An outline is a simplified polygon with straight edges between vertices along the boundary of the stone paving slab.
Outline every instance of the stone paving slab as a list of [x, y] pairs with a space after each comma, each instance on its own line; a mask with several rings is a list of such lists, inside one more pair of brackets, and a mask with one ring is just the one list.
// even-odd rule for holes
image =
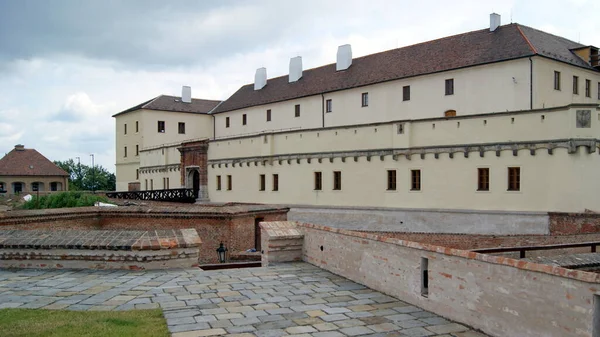
[[263, 268], [254, 268], [207, 271], [196, 269], [158, 270], [133, 272], [118, 270], [0, 270], [0, 308], [34, 308], [80, 310], [123, 310], [161, 308], [173, 337], [215, 336], [222, 335], [245, 337], [275, 337], [288, 336], [328, 337], [363, 336], [378, 337], [382, 336], [413, 337], [423, 336], [456, 337], [470, 336], [485, 337], [485, 335], [439, 316], [305, 263], [292, 263]]

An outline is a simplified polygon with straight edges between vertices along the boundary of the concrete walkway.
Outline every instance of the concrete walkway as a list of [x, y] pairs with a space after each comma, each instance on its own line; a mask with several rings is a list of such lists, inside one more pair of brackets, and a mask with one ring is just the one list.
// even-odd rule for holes
[[80, 310], [120, 310], [162, 308], [173, 337], [225, 335], [275, 337], [287, 335], [325, 337], [364, 336], [433, 336], [480, 337], [485, 335], [471, 331], [466, 327], [360, 285], [306, 263], [295, 263], [266, 268], [254, 268], [213, 271], [203, 271], [196, 269], [136, 272], [122, 271], [56, 270], [0, 270], [0, 308], [34, 308]]

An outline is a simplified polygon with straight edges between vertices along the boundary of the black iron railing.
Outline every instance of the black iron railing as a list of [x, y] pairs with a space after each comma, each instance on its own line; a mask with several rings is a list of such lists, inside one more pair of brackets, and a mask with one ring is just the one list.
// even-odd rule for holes
[[596, 247], [600, 245], [600, 242], [582, 242], [580, 243], [575, 243], [559, 244], [539, 246], [531, 246], [509, 247], [489, 248], [477, 249], [471, 250], [474, 252], [486, 254], [501, 253], [515, 252], [519, 252], [519, 258], [526, 258], [526, 251], [550, 250], [561, 249], [573, 248], [590, 247], [591, 252], [594, 253], [596, 252]]
[[150, 190], [142, 191], [111, 192], [106, 193], [107, 198], [136, 200], [144, 200], [165, 201], [187, 203], [193, 203], [197, 200], [193, 189], [179, 188], [181, 189]]

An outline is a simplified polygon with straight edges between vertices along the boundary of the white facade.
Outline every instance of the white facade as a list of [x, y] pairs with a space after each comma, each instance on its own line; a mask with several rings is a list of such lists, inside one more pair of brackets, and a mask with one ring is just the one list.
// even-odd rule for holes
[[[178, 147], [186, 141], [208, 138], [208, 195], [212, 202], [254, 202], [306, 205], [530, 211], [582, 211], [586, 209], [600, 211], [599, 183], [596, 177], [600, 162], [600, 108], [600, 72], [543, 56], [535, 55], [333, 91], [205, 115], [142, 110], [117, 117], [117, 152], [139, 140], [141, 146], [140, 158], [117, 158], [117, 189], [124, 190], [136, 169], [140, 170], [141, 189], [182, 188]], [[119, 134], [120, 124], [129, 123], [138, 118], [144, 126], [141, 136]], [[181, 136], [173, 126], [182, 121], [186, 122], [186, 133]], [[156, 126], [157, 120], [165, 120], [167, 131], [157, 134]], [[252, 91], [264, 90], [274, 83], [262, 80]], [[315, 185], [316, 171], [321, 173], [321, 188]], [[446, 90], [448, 79], [452, 81], [452, 92]], [[418, 188], [414, 188], [415, 173], [418, 175]], [[574, 77], [578, 78], [577, 91], [573, 86]], [[556, 72], [560, 78], [558, 88], [555, 82]], [[338, 172], [339, 181], [334, 182], [334, 172]]]

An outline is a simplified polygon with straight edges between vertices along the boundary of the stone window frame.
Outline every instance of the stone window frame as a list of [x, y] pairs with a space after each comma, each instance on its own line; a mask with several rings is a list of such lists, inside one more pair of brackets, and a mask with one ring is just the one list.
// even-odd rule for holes
[[395, 169], [388, 169], [387, 172], [387, 191], [396, 191], [397, 189], [397, 170]]

